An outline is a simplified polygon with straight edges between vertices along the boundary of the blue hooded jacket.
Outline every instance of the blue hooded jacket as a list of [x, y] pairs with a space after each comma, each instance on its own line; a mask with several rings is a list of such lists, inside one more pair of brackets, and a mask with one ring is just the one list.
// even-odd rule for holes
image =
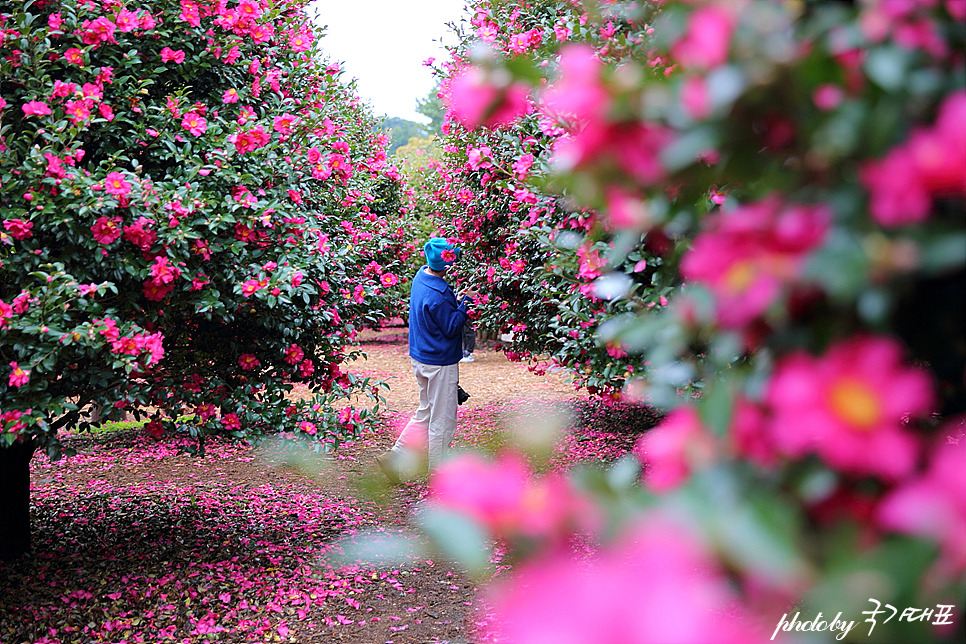
[[409, 337], [410, 357], [423, 364], [444, 366], [458, 363], [462, 357], [462, 347], [461, 332], [467, 317], [467, 310], [465, 302], [458, 304], [452, 288], [441, 278], [427, 273], [424, 265], [417, 272], [412, 281], [409, 309]]

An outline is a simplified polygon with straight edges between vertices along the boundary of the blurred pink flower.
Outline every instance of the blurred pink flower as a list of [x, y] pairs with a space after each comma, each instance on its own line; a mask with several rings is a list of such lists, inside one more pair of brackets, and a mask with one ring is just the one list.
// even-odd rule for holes
[[720, 6], [710, 4], [690, 12], [683, 37], [671, 46], [672, 57], [683, 66], [691, 68], [710, 69], [717, 67], [727, 61], [735, 25], [735, 18], [730, 11]]
[[521, 83], [513, 83], [505, 87], [498, 87], [489, 79], [484, 71], [475, 67], [470, 67], [455, 76], [450, 82], [447, 103], [454, 118], [470, 130], [485, 126], [491, 128], [499, 128], [510, 124], [518, 117], [529, 111], [528, 88]]
[[883, 499], [877, 511], [878, 523], [888, 529], [921, 537], [935, 541], [941, 546], [944, 568], [956, 575], [966, 571], [966, 489], [966, 442], [946, 443], [940, 446], [932, 456], [926, 473], [906, 483], [889, 494]]
[[614, 544], [589, 561], [578, 561], [562, 553], [530, 561], [517, 569], [512, 575], [488, 587], [487, 598], [494, 611], [491, 633], [496, 639], [517, 644], [652, 644], [656, 642], [738, 644], [765, 640], [767, 636], [752, 629], [735, 611], [728, 583], [714, 566], [711, 558], [689, 533], [661, 518], [653, 517], [641, 521]]
[[564, 535], [585, 508], [566, 479], [558, 474], [534, 479], [523, 457], [513, 453], [503, 453], [497, 461], [486, 460], [479, 454], [467, 453], [446, 461], [434, 470], [430, 484], [431, 497], [434, 504], [462, 512], [477, 521], [494, 535], [505, 537], [517, 535], [551, 537]]
[[702, 120], [708, 117], [711, 113], [711, 100], [706, 80], [703, 76], [693, 75], [688, 77], [682, 82], [680, 102], [689, 116], [693, 119], [698, 120]]
[[709, 223], [697, 237], [682, 261], [681, 269], [685, 279], [706, 285], [715, 294], [718, 323], [728, 329], [746, 325], [764, 313], [777, 299], [784, 285], [790, 284], [799, 277], [808, 254], [824, 240], [832, 216], [825, 206], [786, 205], [776, 196], [708, 218]]
[[915, 436], [903, 426], [907, 417], [928, 414], [933, 409], [934, 393], [927, 373], [902, 363], [902, 348], [895, 339], [883, 336], [857, 336], [836, 343], [818, 358], [801, 350], [786, 356], [779, 362], [767, 388], [767, 402], [772, 414], [768, 429], [780, 451], [796, 458], [813, 451], [833, 467], [844, 471], [898, 479], [910, 473], [916, 462], [918, 446]]
[[933, 196], [966, 196], [966, 91], [958, 91], [949, 95], [941, 107], [934, 127], [916, 129], [904, 143], [894, 148], [883, 159], [866, 163], [861, 170], [860, 178], [870, 197], [869, 209], [873, 220], [885, 227], [901, 226], [923, 221], [929, 217]]
[[561, 50], [559, 68], [559, 78], [541, 96], [543, 111], [560, 120], [591, 121], [602, 121], [610, 108], [611, 100], [607, 89], [603, 84], [601, 77], [603, 63], [596, 57], [594, 47], [582, 43], [565, 45]]
[[714, 460], [716, 449], [713, 438], [704, 427], [695, 407], [685, 406], [674, 410], [657, 426], [644, 434], [635, 445], [634, 452], [646, 467], [644, 478], [646, 485], [654, 491], [663, 492], [670, 490], [680, 485], [695, 471], [708, 465]]

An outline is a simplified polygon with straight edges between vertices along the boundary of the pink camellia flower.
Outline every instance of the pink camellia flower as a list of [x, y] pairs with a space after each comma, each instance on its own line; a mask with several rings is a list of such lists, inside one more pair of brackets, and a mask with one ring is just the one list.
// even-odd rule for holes
[[687, 531], [660, 517], [648, 517], [627, 530], [618, 541], [587, 562], [560, 551], [529, 562], [489, 586], [487, 599], [494, 613], [489, 630], [493, 640], [525, 644], [652, 644], [656, 642], [736, 644], [764, 641], [769, 637], [750, 626], [735, 608], [735, 601], [726, 580], [702, 545]]
[[296, 344], [291, 344], [286, 350], [284, 356], [284, 360], [289, 364], [295, 365], [304, 359], [304, 351]]
[[196, 27], [200, 25], [200, 12], [199, 7], [196, 3], [189, 0], [181, 0], [181, 5], [182, 11], [178, 18], [192, 26]]
[[292, 114], [284, 114], [279, 116], [275, 116], [273, 120], [273, 128], [275, 131], [286, 135], [291, 134], [291, 129], [297, 120], [296, 116]]
[[123, 232], [124, 239], [134, 244], [143, 251], [148, 251], [157, 239], [157, 234], [149, 228], [152, 223], [151, 220], [144, 217], [139, 217], [135, 223], [124, 227]]
[[704, 468], [714, 460], [716, 449], [713, 438], [704, 427], [695, 407], [685, 406], [674, 410], [657, 426], [646, 433], [639, 439], [634, 449], [634, 453], [645, 466], [645, 484], [654, 491], [665, 492], [682, 484], [693, 471]]
[[26, 103], [21, 107], [26, 116], [40, 116], [49, 115], [51, 112], [46, 103], [34, 100]]
[[83, 52], [78, 48], [70, 48], [64, 52], [64, 58], [70, 63], [79, 65], [83, 65]]
[[311, 376], [315, 371], [314, 365], [310, 359], [306, 358], [300, 365], [300, 373], [303, 378], [307, 378]]
[[183, 50], [173, 50], [169, 47], [164, 47], [161, 51], [161, 58], [162, 62], [174, 62], [177, 64], [183, 63], [185, 59], [185, 54]]
[[105, 245], [109, 245], [118, 239], [122, 233], [120, 226], [122, 219], [119, 217], [113, 217], [109, 218], [101, 215], [91, 227], [94, 238], [97, 243]]
[[153, 279], [148, 279], [143, 286], [143, 291], [147, 299], [153, 301], [162, 301], [175, 287], [175, 283], [171, 282], [166, 284]]
[[508, 125], [531, 109], [528, 99], [529, 92], [526, 86], [518, 82], [505, 87], [495, 85], [482, 69], [470, 67], [456, 75], [450, 82], [447, 103], [453, 117], [469, 129], [473, 130], [483, 126], [491, 128], [499, 128]]
[[928, 414], [933, 409], [934, 393], [929, 377], [924, 371], [902, 364], [902, 348], [895, 339], [883, 336], [857, 336], [838, 342], [817, 358], [801, 350], [786, 356], [779, 362], [767, 388], [766, 400], [772, 414], [768, 429], [779, 451], [796, 458], [813, 451], [834, 468], [853, 473], [877, 475], [889, 479], [897, 479], [909, 474], [916, 462], [918, 445], [914, 435], [904, 427], [907, 417]]
[[517, 159], [512, 165], [511, 167], [514, 173], [521, 179], [526, 177], [534, 163], [534, 156], [531, 154], [524, 154]]
[[228, 88], [223, 94], [222, 99], [224, 103], [234, 103], [238, 102], [239, 98], [239, 94], [235, 88]]
[[716, 297], [717, 322], [725, 328], [739, 328], [758, 318], [778, 299], [783, 287], [800, 277], [807, 257], [824, 239], [831, 221], [830, 211], [823, 206], [785, 205], [776, 195], [757, 203], [749, 204], [709, 219], [709, 223], [697, 237], [682, 261], [681, 270], [686, 280], [706, 285]]
[[12, 306], [0, 300], [0, 330], [6, 326], [8, 320], [12, 317], [14, 312]]
[[241, 428], [241, 423], [239, 418], [237, 414], [233, 413], [229, 413], [222, 416], [221, 421], [223, 425], [226, 429], [233, 430], [237, 430]]
[[98, 111], [105, 120], [110, 122], [114, 119], [114, 115], [113, 108], [109, 105], [105, 103], [101, 103], [97, 105]]
[[125, 179], [125, 174], [115, 171], [108, 174], [104, 182], [105, 192], [119, 197], [123, 197], [130, 193], [131, 185]]
[[156, 282], [160, 284], [169, 284], [176, 280], [181, 274], [181, 269], [171, 263], [167, 257], [160, 256], [155, 258], [150, 270], [151, 277]]
[[163, 335], [160, 331], [152, 334], [142, 334], [143, 346], [143, 350], [149, 353], [144, 363], [149, 366], [153, 364], [157, 364], [163, 357], [164, 353], [163, 342]]
[[260, 281], [256, 279], [249, 279], [244, 282], [241, 289], [242, 293], [245, 297], [249, 297], [262, 288]]
[[78, 288], [80, 295], [85, 296], [89, 295], [96, 292], [98, 288], [98, 283], [92, 283], [85, 285], [81, 284]]
[[118, 31], [124, 33], [132, 31], [139, 27], [139, 19], [135, 13], [123, 7], [119, 12], [115, 20], [115, 23]]
[[190, 112], [185, 114], [182, 123], [182, 127], [188, 130], [193, 136], [198, 137], [206, 131], [207, 127], [207, 123], [204, 117], [195, 112]]
[[671, 48], [671, 53], [674, 59], [683, 66], [707, 69], [718, 67], [727, 61], [732, 37], [735, 27], [735, 16], [727, 9], [714, 4], [701, 7], [690, 13], [683, 36]]
[[953, 575], [959, 575], [966, 571], [966, 469], [966, 440], [955, 443], [942, 444], [932, 455], [926, 473], [902, 485], [887, 495], [882, 501], [877, 511], [878, 524], [888, 529], [929, 539], [940, 544], [942, 555], [942, 569], [951, 571]]
[[7, 219], [9, 220], [4, 220], [3, 225], [6, 230], [10, 232], [10, 235], [16, 239], [21, 240], [26, 239], [32, 236], [32, 232], [33, 222], [21, 219]]
[[29, 382], [30, 370], [25, 370], [19, 366], [17, 362], [13, 361], [9, 363], [12, 370], [9, 379], [9, 387], [21, 387]]
[[260, 365], [260, 362], [254, 354], [248, 353], [244, 353], [238, 359], [238, 365], [244, 370], [250, 370], [254, 369]]
[[441, 259], [445, 262], [452, 262], [456, 261], [457, 256], [454, 250], [450, 249], [446, 249], [441, 251], [440, 255]]
[[90, 109], [91, 105], [91, 101], [87, 100], [75, 100], [70, 101], [66, 101], [64, 105], [64, 110], [67, 115], [75, 126], [85, 123], [91, 116]]
[[315, 424], [311, 422], [307, 421], [301, 421], [298, 425], [300, 430], [310, 435], [315, 435], [317, 432], [317, 428]]
[[390, 287], [396, 285], [399, 281], [399, 277], [392, 273], [385, 273], [380, 276], [380, 281], [384, 287]]
[[298, 31], [290, 37], [288, 42], [290, 50], [297, 52], [307, 51], [311, 46], [313, 41], [311, 33], [304, 31]]
[[478, 170], [482, 168], [488, 168], [493, 167], [492, 160], [491, 162], [492, 153], [491, 149], [485, 145], [479, 148], [471, 148], [468, 152], [468, 159], [467, 164], [471, 170]]

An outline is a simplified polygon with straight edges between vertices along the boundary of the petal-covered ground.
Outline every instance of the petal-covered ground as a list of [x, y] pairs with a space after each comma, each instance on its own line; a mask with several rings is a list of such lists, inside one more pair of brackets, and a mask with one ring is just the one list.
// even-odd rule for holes
[[[362, 337], [368, 359], [350, 366], [356, 372], [390, 378], [389, 412], [381, 429], [341, 448], [334, 457], [321, 458], [273, 445], [259, 447], [215, 442], [200, 459], [182, 453], [178, 439], [157, 442], [136, 429], [100, 436], [73, 438], [79, 455], [54, 463], [37, 456], [32, 463], [33, 557], [0, 567], [0, 638], [1, 642], [323, 642], [384, 643], [473, 641], [477, 588], [457, 570], [424, 554], [390, 562], [346, 565], [339, 560], [343, 544], [375, 532], [394, 536], [408, 530], [411, 508], [425, 493], [424, 483], [413, 483], [375, 497], [364, 492], [376, 477], [372, 459], [391, 444], [394, 433], [416, 402], [403, 331], [391, 328]], [[576, 396], [561, 377], [536, 376], [485, 347], [477, 352], [477, 362], [461, 366], [461, 381], [474, 397], [460, 409], [458, 446], [484, 447], [516, 427], [570, 429], [557, 438], [553, 466], [564, 467], [581, 460], [612, 460], [630, 449], [638, 435], [623, 428], [640, 423], [636, 411], [594, 403]]]

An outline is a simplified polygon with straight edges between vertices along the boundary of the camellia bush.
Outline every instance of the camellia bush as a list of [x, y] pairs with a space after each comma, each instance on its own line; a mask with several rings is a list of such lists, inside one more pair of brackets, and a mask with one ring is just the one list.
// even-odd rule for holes
[[[540, 468], [538, 431], [523, 427], [496, 456], [460, 455], [435, 472], [422, 524], [443, 548], [485, 579], [491, 539], [509, 569], [487, 581], [492, 642], [957, 641], [962, 638], [966, 589], [966, 327], [966, 4], [958, 1], [835, 3], [718, 2], [492, 2], [478, 1], [444, 82], [453, 180], [464, 186], [468, 226], [456, 225], [479, 258], [494, 257], [492, 295], [514, 324], [539, 330], [533, 346], [551, 343], [566, 326], [561, 285], [545, 275], [572, 275], [557, 258], [571, 249], [596, 301], [565, 304], [584, 317], [561, 358], [586, 361], [588, 341], [627, 353], [642, 369], [622, 377], [621, 398], [667, 409], [664, 421], [640, 439], [634, 454], [605, 469], [549, 474]], [[647, 265], [652, 278], [638, 278], [637, 262]]]
[[[386, 161], [387, 140], [335, 65], [326, 65], [301, 2], [240, 0], [232, 3], [153, 0], [137, 4], [64, 0], [0, 3], [0, 351], [4, 372], [0, 384], [0, 445], [27, 455], [38, 445], [59, 457], [58, 430], [90, 425], [84, 409], [105, 420], [129, 411], [151, 415], [146, 430], [156, 437], [175, 429], [199, 438], [192, 450], [204, 452], [204, 436], [277, 434], [307, 440], [322, 450], [365, 427], [373, 412], [336, 407], [337, 401], [356, 391], [378, 397], [376, 385], [341, 371], [355, 329], [398, 309], [399, 298], [384, 290], [395, 278], [394, 218], [399, 207], [399, 174]], [[298, 382], [309, 395], [286, 396]]]

